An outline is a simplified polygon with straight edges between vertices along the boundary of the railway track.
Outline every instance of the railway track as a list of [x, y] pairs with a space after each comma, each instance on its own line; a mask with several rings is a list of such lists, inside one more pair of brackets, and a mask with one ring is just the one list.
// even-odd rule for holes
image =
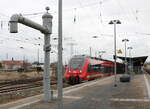
[[18, 80], [10, 81], [0, 82], [0, 89], [6, 87], [17, 85], [27, 84], [36, 82], [41, 81], [42, 81], [42, 77], [37, 78], [27, 79], [22, 80]]
[[[24, 92], [22, 91], [27, 90], [35, 88], [42, 87], [43, 85], [42, 81], [43, 80], [31, 83], [24, 84], [22, 83], [23, 84], [11, 85], [11, 86], [7, 84], [2, 86], [1, 85], [0, 91], [0, 95], [4, 95], [9, 94], [16, 92], [17, 93], [18, 92], [22, 92], [20, 91]], [[57, 84], [56, 83], [55, 81], [51, 81], [51, 85]]]
[[43, 85], [39, 84], [36, 84], [32, 85], [34, 84], [30, 85], [32, 84], [28, 84], [26, 85], [22, 85], [10, 87], [0, 89], [0, 96], [2, 94], [6, 94], [7, 93], [16, 91], [21, 90], [30, 89], [28, 88], [33, 88], [38, 87]]

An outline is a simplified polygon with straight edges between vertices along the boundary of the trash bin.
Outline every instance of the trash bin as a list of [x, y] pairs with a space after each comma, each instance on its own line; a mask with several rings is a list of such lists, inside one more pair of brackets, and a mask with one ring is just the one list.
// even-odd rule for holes
[[130, 82], [130, 80], [131, 78], [129, 74], [124, 74], [124, 75], [120, 77], [120, 82]]

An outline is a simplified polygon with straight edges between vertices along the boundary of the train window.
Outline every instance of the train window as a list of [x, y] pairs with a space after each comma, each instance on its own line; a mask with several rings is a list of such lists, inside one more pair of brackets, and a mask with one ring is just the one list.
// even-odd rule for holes
[[91, 69], [91, 65], [89, 63], [87, 72], [91, 72], [92, 70]]
[[100, 64], [90, 65], [89, 63], [88, 67], [88, 71], [89, 73], [96, 72], [100, 72], [101, 70], [101, 65]]
[[101, 71], [105, 73], [109, 73], [113, 72], [113, 68], [112, 70], [113, 67], [107, 66], [103, 66], [103, 71]]
[[84, 60], [83, 58], [72, 58], [70, 62], [70, 67], [73, 69], [79, 69], [83, 66]]
[[105, 67], [103, 66], [101, 66], [101, 72], [104, 72], [105, 71]]

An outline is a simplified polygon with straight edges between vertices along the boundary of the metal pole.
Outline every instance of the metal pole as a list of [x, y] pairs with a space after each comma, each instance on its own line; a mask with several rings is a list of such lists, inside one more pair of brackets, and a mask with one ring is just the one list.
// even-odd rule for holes
[[92, 50], [90, 46], [90, 58], [92, 55]]
[[38, 64], [39, 66], [39, 47], [37, 51], [37, 56]]
[[130, 74], [132, 72], [132, 68], [131, 67], [132, 67], [131, 60], [131, 47], [129, 50], [130, 61]]
[[117, 69], [116, 66], [116, 57], [117, 59], [116, 52], [116, 22], [114, 22], [114, 71], [115, 77], [114, 86], [116, 87], [117, 86], [116, 81], [117, 81], [116, 74]]
[[131, 54], [131, 59], [132, 57], [131, 62], [131, 71], [133, 75], [133, 59]]
[[70, 53], [71, 51], [70, 60], [72, 58], [74, 50], [73, 52], [73, 43], [70, 43]]
[[125, 38], [125, 74], [127, 74], [127, 65], [126, 52], [126, 42], [127, 40]]
[[[51, 96], [50, 89], [51, 91], [50, 84], [50, 46], [49, 46], [45, 47], [45, 48], [44, 52], [45, 50], [44, 54], [45, 52], [44, 57], [44, 70], [43, 81], [44, 87], [43, 85], [44, 89], [44, 101], [48, 101], [51, 100]], [[50, 45], [50, 34], [45, 34], [44, 38], [45, 46], [48, 45]]]
[[44, 89], [44, 101], [51, 101], [52, 99], [51, 91], [50, 82], [50, 52], [51, 48], [50, 41], [50, 35], [52, 32], [52, 17], [53, 19], [52, 15], [51, 15], [48, 13], [49, 7], [46, 7], [47, 13], [46, 13], [42, 16], [43, 22], [43, 27], [47, 28], [49, 31], [49, 33], [44, 33], [44, 54], [45, 52], [44, 56], [45, 54], [44, 59], [44, 72], [43, 79], [44, 87], [43, 85]]
[[95, 57], [97, 57], [97, 52], [95, 52]]
[[8, 60], [8, 53], [6, 53], [6, 60]]
[[133, 68], [132, 64], [132, 60], [131, 51], [133, 48], [132, 47], [128, 47], [129, 51], [130, 61], [130, 73], [131, 71], [133, 74], [132, 66]]
[[58, 92], [58, 109], [63, 109], [63, 98], [62, 100], [63, 96], [63, 89], [62, 91], [63, 87], [62, 74], [63, 73], [62, 70], [62, 65], [63, 67], [62, 62], [62, 0], [59, 0], [58, 3], [58, 82], [57, 80], [58, 84], [57, 86]]
[[39, 59], [39, 47], [37, 50], [37, 70], [36, 68], [38, 75], [39, 73], [39, 62], [40, 64]]

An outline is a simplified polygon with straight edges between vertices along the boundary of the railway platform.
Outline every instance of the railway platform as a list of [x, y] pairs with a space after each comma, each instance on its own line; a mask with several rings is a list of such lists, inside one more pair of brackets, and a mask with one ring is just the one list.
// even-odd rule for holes
[[[120, 75], [117, 75], [117, 87], [114, 87], [113, 83], [114, 81], [114, 76], [108, 77], [101, 79], [88, 82], [73, 86], [65, 88], [64, 90], [63, 103], [64, 101], [63, 109], [150, 109], [150, 76], [145, 74], [141, 74], [139, 75], [135, 75], [131, 78], [131, 82], [127, 83], [120, 83], [119, 80]], [[39, 96], [27, 98], [15, 104], [13, 103], [5, 104], [2, 106], [0, 106], [0, 109], [57, 109], [57, 100], [54, 100], [48, 103], [41, 101], [43, 95], [39, 95]]]

